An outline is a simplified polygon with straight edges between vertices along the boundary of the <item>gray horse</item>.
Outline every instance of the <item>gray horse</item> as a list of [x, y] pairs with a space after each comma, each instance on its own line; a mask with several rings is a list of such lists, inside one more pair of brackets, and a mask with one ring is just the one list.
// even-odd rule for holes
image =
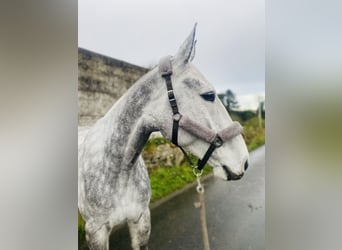
[[[165, 138], [171, 140], [173, 128], [173, 114], [169, 101], [164, 79], [156, 67], [141, 78], [117, 101], [109, 111], [90, 128], [79, 132], [79, 145], [78, 204], [79, 210], [86, 223], [86, 238], [90, 249], [109, 249], [109, 235], [114, 227], [127, 222], [129, 227], [133, 249], [147, 249], [151, 229], [149, 205], [151, 190], [147, 170], [141, 156], [141, 152], [150, 135], [154, 131], [160, 131]], [[182, 45], [176, 55], [171, 58], [173, 90], [178, 102], [178, 108], [183, 115], [195, 119], [197, 123], [190, 123], [189, 127], [198, 124], [208, 129], [202, 131], [221, 131], [228, 126], [234, 124], [216, 95], [213, 87], [195, 67], [191, 62], [194, 56], [195, 33], [196, 29], [196, 24], [191, 33]], [[248, 153], [245, 143], [239, 132], [214, 151], [209, 159], [209, 164], [213, 167], [214, 175], [226, 180], [241, 178], [246, 168]], [[199, 157], [203, 156], [207, 150], [209, 143], [195, 133], [191, 133], [180, 126], [178, 133], [178, 144]]]

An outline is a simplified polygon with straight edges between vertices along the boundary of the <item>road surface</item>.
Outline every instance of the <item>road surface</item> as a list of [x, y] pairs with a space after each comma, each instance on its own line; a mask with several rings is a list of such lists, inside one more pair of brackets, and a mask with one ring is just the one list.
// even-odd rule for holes
[[[264, 249], [265, 229], [265, 147], [263, 146], [250, 153], [250, 161], [249, 168], [242, 179], [238, 181], [226, 182], [213, 177], [208, 179], [205, 183], [205, 199], [206, 205], [208, 230], [211, 250], [260, 250]], [[152, 229], [149, 246], [149, 250], [192, 250], [203, 249], [199, 210], [195, 208], [193, 204], [198, 198], [194, 187], [191, 189], [159, 206], [151, 211], [152, 217]], [[121, 250], [130, 249], [130, 240], [127, 227], [113, 233], [110, 242], [110, 249]]]

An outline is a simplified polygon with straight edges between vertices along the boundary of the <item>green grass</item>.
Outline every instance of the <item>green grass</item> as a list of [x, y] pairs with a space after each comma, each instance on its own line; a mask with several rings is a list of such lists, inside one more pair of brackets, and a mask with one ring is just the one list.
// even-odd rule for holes
[[81, 216], [79, 212], [78, 213], [78, 246], [80, 246], [84, 244], [86, 240], [85, 237], [85, 223]]
[[[149, 173], [152, 192], [151, 202], [153, 202], [185, 186], [186, 184], [194, 182], [196, 178], [193, 173], [191, 167], [187, 165], [180, 166], [175, 166], [166, 168], [164, 167], [158, 167], [152, 170], [150, 174]], [[203, 171], [203, 176], [211, 172], [211, 167], [206, 165]]]
[[265, 122], [266, 121], [262, 120], [262, 126], [260, 129], [258, 117], [253, 117], [255, 118], [250, 119], [245, 122], [242, 123], [243, 127], [244, 127], [243, 136], [247, 145], [248, 151], [253, 151], [251, 150], [255, 149], [260, 146], [265, 144]]

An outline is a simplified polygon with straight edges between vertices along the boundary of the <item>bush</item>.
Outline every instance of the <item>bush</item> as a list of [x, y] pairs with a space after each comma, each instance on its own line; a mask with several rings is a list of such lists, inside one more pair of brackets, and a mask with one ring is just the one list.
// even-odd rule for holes
[[264, 144], [265, 144], [265, 122], [266, 121], [262, 120], [262, 127], [259, 126], [259, 121], [258, 117], [255, 117], [241, 124], [244, 126], [243, 136], [247, 145], [248, 150], [251, 151], [256, 148]]

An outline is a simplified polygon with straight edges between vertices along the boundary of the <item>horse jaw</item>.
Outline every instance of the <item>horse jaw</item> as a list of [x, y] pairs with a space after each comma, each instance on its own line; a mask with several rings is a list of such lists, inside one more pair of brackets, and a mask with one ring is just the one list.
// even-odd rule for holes
[[[249, 154], [245, 143], [241, 135], [239, 135], [229, 141], [224, 143], [221, 147], [216, 149], [213, 153], [211, 157], [209, 158], [208, 163], [213, 169], [214, 176], [220, 179], [226, 180], [236, 180], [240, 178], [231, 178], [232, 175], [235, 176], [243, 175], [245, 171], [244, 167], [245, 163], [249, 158]], [[199, 158], [203, 157], [209, 146], [209, 144], [205, 142], [200, 139], [194, 137], [184, 131], [180, 131], [179, 143], [187, 150], [191, 152]]]
[[213, 170], [214, 176], [220, 179], [227, 180], [227, 175], [223, 168], [221, 167], [214, 167]]

